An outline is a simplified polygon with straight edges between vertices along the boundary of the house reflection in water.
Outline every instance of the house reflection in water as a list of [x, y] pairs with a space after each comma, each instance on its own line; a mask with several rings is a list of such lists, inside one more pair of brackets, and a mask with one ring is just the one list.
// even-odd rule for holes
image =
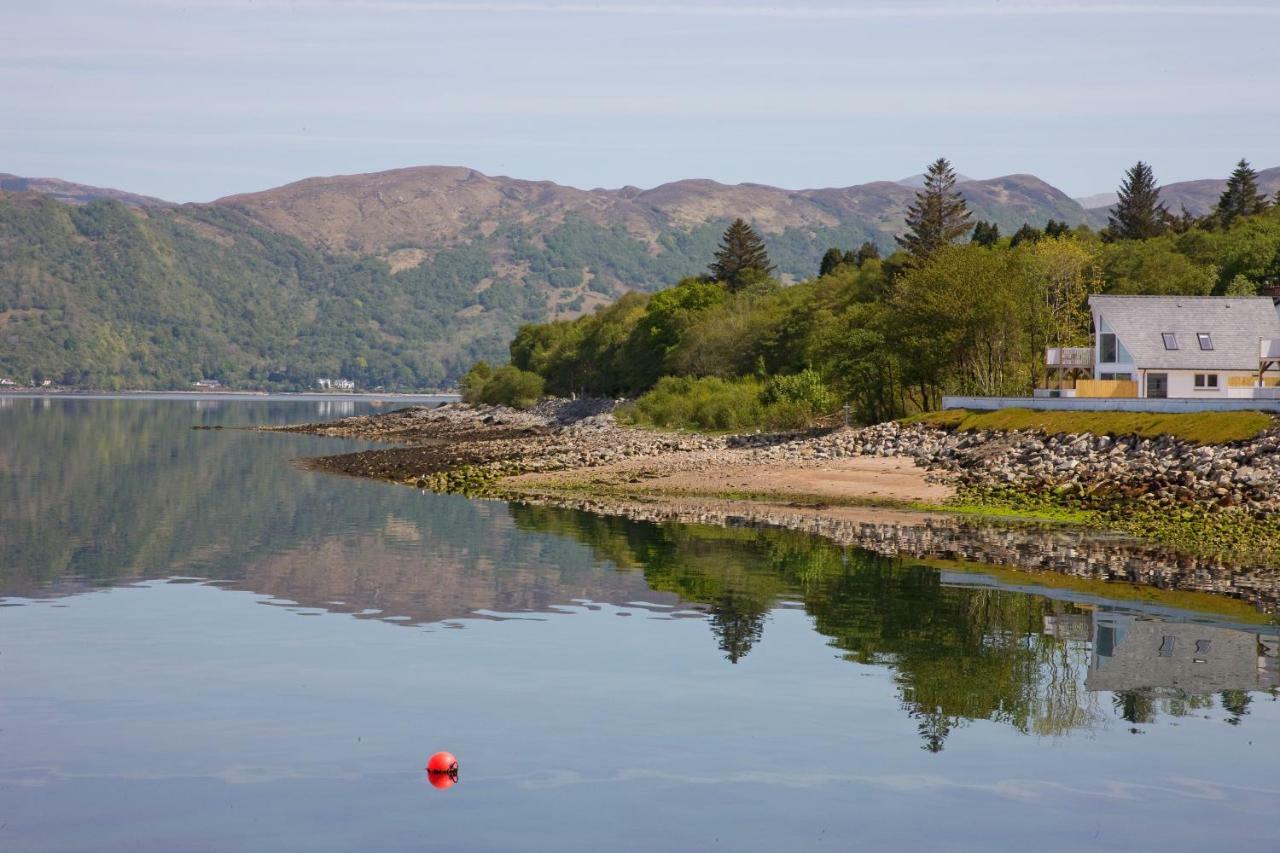
[[1085, 682], [1086, 690], [1117, 692], [1144, 689], [1170, 690], [1186, 694], [1265, 690], [1280, 686], [1280, 637], [1241, 630], [1190, 623], [1167, 622], [1120, 613], [1099, 611], [1075, 615], [1066, 621], [1059, 617], [1054, 625], [1046, 625], [1046, 632], [1067, 639], [1092, 638], [1092, 654]]

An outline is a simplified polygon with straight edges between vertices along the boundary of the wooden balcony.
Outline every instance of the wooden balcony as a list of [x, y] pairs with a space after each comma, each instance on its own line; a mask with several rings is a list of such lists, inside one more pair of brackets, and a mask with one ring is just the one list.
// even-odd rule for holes
[[1075, 369], [1093, 368], [1094, 353], [1092, 347], [1067, 347], [1063, 348], [1046, 348], [1046, 366], [1052, 368]]

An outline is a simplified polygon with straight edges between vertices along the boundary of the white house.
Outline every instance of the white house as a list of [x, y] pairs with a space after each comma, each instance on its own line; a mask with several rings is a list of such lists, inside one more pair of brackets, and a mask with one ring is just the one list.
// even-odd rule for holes
[[344, 391], [354, 391], [356, 383], [352, 380], [339, 378], [335, 379], [331, 378], [320, 378], [315, 381], [318, 387], [325, 390]]
[[1280, 305], [1270, 297], [1095, 296], [1089, 299], [1095, 338], [1092, 347], [1048, 349], [1046, 362], [1051, 377], [1056, 375], [1060, 396], [1207, 399], [1276, 397], [1275, 381], [1280, 375]]

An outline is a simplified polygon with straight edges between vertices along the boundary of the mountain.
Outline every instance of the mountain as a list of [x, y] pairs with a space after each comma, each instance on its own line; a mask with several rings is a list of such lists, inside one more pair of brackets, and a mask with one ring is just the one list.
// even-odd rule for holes
[[1095, 208], [1108, 208], [1113, 205], [1118, 201], [1118, 195], [1115, 191], [1096, 194], [1084, 197], [1076, 197], [1074, 200], [1088, 211]]
[[[1172, 213], [1178, 214], [1184, 206], [1192, 215], [1201, 216], [1212, 211], [1226, 185], [1226, 179], [1205, 179], [1169, 184], [1160, 188], [1161, 199]], [[1273, 198], [1280, 189], [1280, 166], [1258, 171], [1258, 190]]]
[[[490, 246], [500, 267], [514, 269], [531, 262], [534, 280], [541, 260], [610, 289], [663, 284], [664, 256], [683, 253], [678, 244], [712, 245], [726, 223], [739, 216], [750, 220], [766, 237], [781, 271], [797, 277], [811, 275], [823, 251], [831, 245], [850, 246], [869, 239], [889, 250], [916, 191], [897, 182], [879, 182], [838, 189], [789, 190], [758, 184], [725, 185], [709, 180], [682, 180], [645, 190], [635, 188], [582, 190], [550, 183], [489, 176], [460, 167], [418, 167], [374, 174], [309, 179], [275, 189], [224, 198], [214, 204], [239, 210], [267, 226], [334, 254], [370, 254], [387, 258], [395, 269], [409, 268], [440, 247], [481, 242]], [[1060, 191], [1030, 175], [1014, 175], [960, 185], [977, 218], [993, 219], [1005, 229], [1058, 217], [1074, 224], [1084, 221], [1084, 210]], [[554, 257], [534, 259], [517, 242], [562, 248], [570, 232], [588, 232], [610, 244], [630, 243], [626, 251], [646, 256], [653, 270], [617, 269], [605, 259], [600, 267], [566, 265], [561, 250]], [[698, 273], [710, 253], [694, 254], [677, 274]]]
[[118, 201], [128, 206], [143, 207], [165, 205], [170, 203], [159, 199], [127, 192], [121, 190], [84, 185], [53, 178], [37, 178], [23, 177], [6, 173], [0, 173], [0, 191], [15, 192], [32, 191], [71, 204], [82, 204], [101, 199], [110, 199]]
[[309, 388], [320, 377], [349, 377], [364, 387], [419, 388], [439, 386], [466, 369], [472, 360], [501, 353], [516, 325], [546, 316], [546, 305], [532, 289], [490, 278], [491, 265], [483, 251], [464, 246], [441, 250], [409, 275], [393, 276], [384, 262], [363, 257], [334, 257], [265, 227], [233, 209], [204, 205], [135, 208], [111, 199], [70, 206], [36, 193], [0, 193], [0, 377], [22, 382], [49, 379], [67, 385], [98, 388], [188, 388], [195, 379], [215, 379], [236, 387]]
[[[452, 383], [475, 358], [503, 359], [512, 332], [520, 323], [578, 315], [633, 289], [650, 291], [704, 271], [728, 222], [741, 215], [760, 229], [781, 275], [792, 280], [811, 277], [827, 247], [853, 248], [868, 240], [890, 251], [917, 190], [891, 180], [841, 188], [790, 190], [758, 184], [727, 185], [708, 180], [681, 180], [653, 188], [579, 189], [546, 182], [491, 176], [463, 167], [433, 166], [359, 175], [312, 178], [270, 190], [232, 196], [207, 204], [174, 205], [156, 199], [49, 179], [4, 176], [0, 195], [0, 378], [46, 378], [90, 387], [186, 387], [197, 379], [215, 379], [240, 387], [306, 388], [323, 375], [351, 378], [362, 388], [422, 388]], [[1031, 174], [960, 183], [976, 219], [995, 221], [1005, 233], [1053, 218], [1075, 225], [1097, 215]]]
[[[896, 181], [896, 183], [909, 187], [917, 189], [925, 187], [926, 177], [925, 173], [918, 173]], [[973, 181], [973, 178], [957, 173], [956, 178], [957, 183], [964, 183]]]

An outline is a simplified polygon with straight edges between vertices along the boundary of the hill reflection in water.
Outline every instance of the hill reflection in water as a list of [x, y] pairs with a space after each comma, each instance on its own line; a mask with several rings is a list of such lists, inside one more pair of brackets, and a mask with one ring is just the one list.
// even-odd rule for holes
[[[935, 526], [862, 530], [871, 548], [852, 547], [806, 534], [755, 528], [641, 521], [564, 509], [467, 500], [301, 470], [290, 459], [335, 450], [333, 440], [232, 430], [194, 431], [191, 426], [244, 426], [315, 418], [315, 405], [0, 399], [0, 594], [11, 604], [144, 580], [193, 578], [270, 597], [277, 604], [421, 626], [552, 611], [582, 602], [645, 607], [669, 617], [701, 615], [727, 663], [739, 663], [768, 638], [770, 616], [779, 608], [800, 609], [847, 661], [890, 668], [902, 710], [916, 720], [923, 748], [941, 751], [951, 731], [974, 720], [996, 721], [1030, 734], [1055, 735], [1086, 728], [1105, 716], [1119, 716], [1135, 728], [1160, 718], [1219, 710], [1230, 722], [1246, 721], [1256, 691], [1276, 691], [1277, 630], [1236, 603], [1215, 616], [1190, 614], [1165, 601], [1120, 602], [1096, 587], [1020, 588], [1006, 577], [953, 571], [893, 551], [964, 556], [1033, 554], [1036, 542], [1070, 573], [1069, 551], [1093, 560], [1108, 547], [1095, 539], [1072, 544], [1069, 532]], [[945, 532], [947, 547], [913, 551], [909, 543], [934, 542]]]

